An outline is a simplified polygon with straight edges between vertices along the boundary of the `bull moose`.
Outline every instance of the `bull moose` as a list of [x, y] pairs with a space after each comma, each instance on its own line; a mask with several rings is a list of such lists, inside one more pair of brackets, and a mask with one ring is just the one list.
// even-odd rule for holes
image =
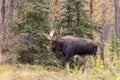
[[50, 33], [48, 34], [50, 35], [45, 34], [44, 32], [44, 34], [49, 41], [50, 39], [50, 43], [47, 47], [48, 52], [49, 51], [53, 51], [57, 56], [58, 54], [58, 52], [63, 52], [61, 53], [65, 56], [64, 61], [64, 63], [62, 64], [66, 65], [66, 64], [72, 56], [77, 55], [84, 56], [88, 55], [92, 55], [95, 56], [97, 52], [97, 49], [98, 47], [96, 42], [90, 39], [83, 38], [79, 38], [74, 36], [67, 36], [61, 37], [62, 29], [60, 31], [60, 36], [58, 37], [53, 37], [54, 33], [55, 33], [55, 29], [51, 29]]

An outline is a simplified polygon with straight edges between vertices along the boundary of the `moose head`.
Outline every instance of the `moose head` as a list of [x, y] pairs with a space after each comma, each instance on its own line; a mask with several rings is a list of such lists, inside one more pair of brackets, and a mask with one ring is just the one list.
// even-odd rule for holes
[[43, 33], [45, 37], [49, 40], [49, 45], [47, 46], [47, 50], [48, 52], [52, 51], [56, 53], [57, 50], [58, 52], [58, 48], [59, 49], [57, 45], [59, 44], [57, 42], [60, 37], [61, 39], [62, 31], [63, 31], [61, 26], [59, 33], [59, 35], [55, 36], [54, 35], [56, 30], [53, 28], [51, 28], [49, 34]]
[[61, 37], [62, 32], [62, 28], [61, 28], [59, 33], [61, 34], [57, 35], [59, 36], [53, 37], [55, 32], [55, 29], [52, 28], [49, 33], [49, 35], [48, 35], [44, 33], [44, 34], [46, 37], [50, 42], [51, 43], [47, 46], [47, 50], [49, 51], [53, 51], [56, 55], [56, 57], [58, 56], [58, 52], [63, 52], [61, 53], [65, 56], [64, 61], [64, 65], [66, 65], [66, 64], [72, 56], [77, 55], [83, 56], [87, 55], [91, 55], [95, 56], [96, 55], [98, 46], [96, 42], [90, 39], [76, 37], [74, 36], [67, 36]]

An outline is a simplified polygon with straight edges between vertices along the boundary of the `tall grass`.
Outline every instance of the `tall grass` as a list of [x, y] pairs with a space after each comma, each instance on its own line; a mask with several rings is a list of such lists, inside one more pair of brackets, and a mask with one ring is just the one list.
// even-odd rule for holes
[[86, 67], [83, 73], [81, 69], [81, 67], [79, 70], [77, 66], [73, 69], [72, 70], [68, 64], [64, 69], [56, 68], [58, 67], [48, 66], [44, 67], [39, 65], [28, 65], [18, 64], [13, 66], [12, 64], [12, 66], [8, 65], [4, 65], [0, 67], [0, 80], [120, 80], [120, 61], [114, 61], [116, 60], [112, 61], [114, 62], [106, 61], [106, 64], [104, 68], [103, 63], [101, 59], [99, 58], [98, 57], [96, 65], [93, 66], [88, 68]]
[[[79, 64], [79, 61], [75, 62], [74, 69], [72, 66], [72, 69], [69, 63], [66, 67], [61, 68], [57, 66], [47, 65], [49, 66], [38, 65], [22, 64], [6, 65], [1, 65], [0, 68], [0, 80], [120, 80], [120, 60], [116, 58], [115, 57], [116, 54], [114, 54], [114, 57], [113, 59], [111, 62], [111, 56], [112, 52], [109, 51], [110, 44], [105, 44], [105, 60], [103, 65], [102, 59], [101, 61], [99, 54], [97, 57], [98, 57], [95, 63], [92, 57], [89, 57], [85, 64], [85, 66], [80, 66], [76, 65]], [[84, 68], [84, 72], [83, 70]]]

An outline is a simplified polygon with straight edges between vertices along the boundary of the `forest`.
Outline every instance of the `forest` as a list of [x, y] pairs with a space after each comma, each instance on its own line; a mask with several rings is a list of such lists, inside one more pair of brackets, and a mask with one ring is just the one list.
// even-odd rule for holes
[[[120, 0], [0, 0], [0, 80], [120, 80]], [[86, 56], [77, 55], [71, 56], [70, 60], [64, 66], [63, 64], [65, 61], [65, 55], [63, 55], [58, 46], [56, 46], [56, 52], [60, 52], [57, 55], [53, 50], [48, 52], [47, 48], [51, 43], [53, 48], [53, 46], [51, 38], [58, 40], [62, 38], [67, 40], [65, 44], [71, 39], [66, 39], [67, 36], [78, 39], [85, 39], [86, 42], [82, 41], [80, 42], [79, 46], [89, 43], [91, 41], [92, 46], [96, 41], [97, 49], [96, 56], [92, 55], [84, 55]], [[85, 49], [89, 49], [89, 45], [85, 45]], [[77, 50], [82, 52], [82, 50]], [[87, 54], [92, 54], [88, 52]], [[83, 52], [79, 54], [84, 54]], [[67, 51], [70, 52], [66, 48]], [[73, 43], [74, 44], [77, 42]]]

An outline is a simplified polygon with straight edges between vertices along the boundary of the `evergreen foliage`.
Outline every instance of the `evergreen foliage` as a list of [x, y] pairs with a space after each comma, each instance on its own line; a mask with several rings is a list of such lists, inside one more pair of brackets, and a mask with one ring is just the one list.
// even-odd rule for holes
[[[89, 19], [85, 9], [84, 6], [86, 3], [86, 1], [84, 0], [74, 0], [76, 1], [71, 0], [67, 0], [65, 1], [61, 10], [65, 11], [62, 13], [61, 14], [55, 22], [52, 22], [48, 20], [50, 14], [51, 14], [55, 11], [51, 11], [48, 6], [48, 1], [46, 0], [37, 0], [35, 1], [29, 1], [26, 6], [25, 9], [21, 10], [23, 11], [23, 15], [25, 15], [25, 17], [24, 17], [18, 21], [16, 21], [16, 25], [14, 26], [14, 30], [16, 34], [20, 36], [20, 38], [21, 38], [19, 42], [20, 46], [19, 51], [20, 54], [18, 60], [22, 62], [23, 63], [34, 63], [45, 64], [45, 65], [49, 64], [53, 64], [57, 66], [59, 64], [57, 64], [59, 62], [54, 55], [55, 54], [48, 55], [46, 51], [46, 46], [48, 43], [44, 37], [42, 33], [45, 32], [49, 33], [48, 32], [50, 28], [51, 27], [53, 27], [59, 30], [60, 27], [62, 26], [64, 29], [63, 33], [65, 34], [63, 35], [71, 35], [75, 34], [77, 36], [82, 37], [86, 37], [93, 38], [93, 34], [92, 33], [93, 31], [100, 32], [100, 28], [97, 23], [94, 22], [90, 19]], [[57, 4], [60, 5], [62, 4]], [[21, 26], [22, 24], [22, 28]], [[54, 25], [52, 26], [50, 25]], [[58, 32], [57, 33], [58, 35]], [[57, 63], [56, 62], [57, 60]]]
[[111, 38], [110, 42], [111, 46], [110, 51], [114, 53], [118, 52], [117, 51], [117, 41], [115, 33], [115, 30], [113, 29], [111, 30], [112, 34], [111, 32]]
[[39, 0], [35, 1], [30, 1], [27, 5], [25, 10], [23, 11], [27, 14], [23, 14], [27, 16], [23, 19], [25, 20], [23, 20], [16, 22], [17, 24], [18, 25], [14, 27], [19, 27], [20, 24], [23, 24], [23, 22], [25, 23], [22, 29], [21, 28], [17, 28], [17, 33], [19, 33], [19, 35], [21, 39], [20, 38], [20, 42], [19, 45], [20, 43], [19, 54], [20, 52], [19, 61], [20, 61], [24, 63], [41, 63], [38, 61], [42, 58], [41, 57], [43, 58], [43, 53], [45, 58], [46, 54], [45, 53], [45, 40], [46, 42], [45, 37], [44, 39], [42, 34], [44, 30], [45, 33], [49, 28], [48, 24], [49, 26], [49, 23], [47, 21], [47, 16], [49, 12], [50, 14], [50, 10], [47, 8], [46, 3], [48, 3], [44, 0]]
[[[117, 38], [115, 33], [115, 30], [113, 29], [111, 30], [111, 38], [110, 38], [110, 44], [111, 46], [110, 46], [110, 50], [112, 52], [111, 57], [114, 57], [116, 55], [116, 57], [119, 51], [120, 51], [120, 48], [117, 45], [120, 44], [120, 41]], [[115, 55], [113, 56], [113, 55]]]
[[92, 38], [93, 40], [93, 34], [92, 34], [94, 30], [96, 33], [100, 33], [100, 26], [97, 26], [99, 25], [95, 22], [94, 22], [90, 19], [89, 18], [87, 14], [86, 15], [87, 11], [86, 9], [85, 11], [85, 4], [88, 2], [85, 0], [74, 0], [76, 1], [70, 0], [66, 0], [64, 3], [64, 5], [62, 9], [66, 9], [65, 10], [64, 12], [61, 16], [60, 24], [59, 25], [64, 27], [65, 29], [66, 27], [66, 31], [64, 32], [67, 36], [68, 34], [71, 35], [75, 34], [76, 36], [83, 37]]

